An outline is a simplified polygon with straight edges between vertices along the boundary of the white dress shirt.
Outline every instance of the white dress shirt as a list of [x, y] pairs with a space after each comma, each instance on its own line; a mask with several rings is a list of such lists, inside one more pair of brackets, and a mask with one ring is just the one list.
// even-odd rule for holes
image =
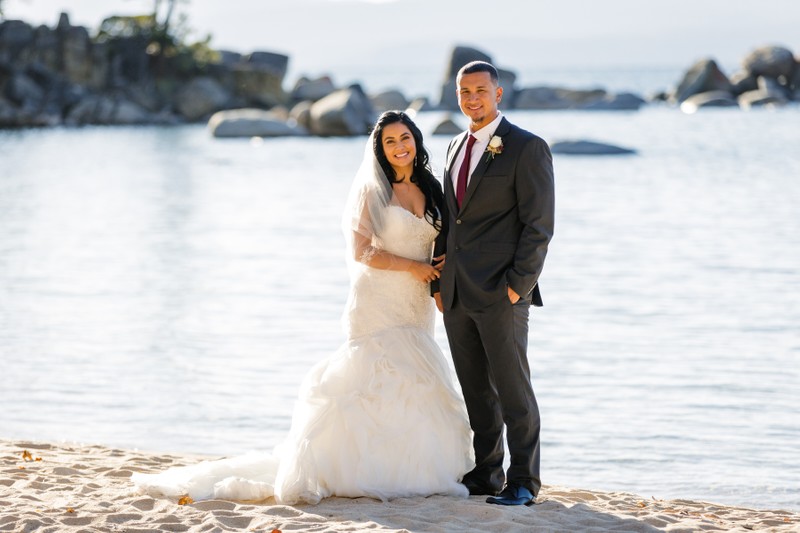
[[[502, 118], [502, 114], [498, 111], [498, 115], [492, 122], [475, 132], [467, 132], [476, 138], [472, 148], [470, 163], [469, 176], [471, 176], [480, 161], [480, 159], [487, 148], [490, 140], [494, 134]], [[467, 144], [466, 139], [455, 160], [450, 172], [453, 183], [454, 190], [458, 190], [458, 174], [465, 157], [465, 151]]]

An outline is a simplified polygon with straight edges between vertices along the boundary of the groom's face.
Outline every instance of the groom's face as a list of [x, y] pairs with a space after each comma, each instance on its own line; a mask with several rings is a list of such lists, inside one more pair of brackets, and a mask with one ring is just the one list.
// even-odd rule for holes
[[464, 74], [458, 80], [457, 92], [459, 105], [462, 111], [471, 121], [471, 129], [475, 131], [487, 125], [496, 118], [498, 111], [498, 105], [502, 97], [503, 89], [493, 82], [488, 72], [477, 72], [470, 74]]

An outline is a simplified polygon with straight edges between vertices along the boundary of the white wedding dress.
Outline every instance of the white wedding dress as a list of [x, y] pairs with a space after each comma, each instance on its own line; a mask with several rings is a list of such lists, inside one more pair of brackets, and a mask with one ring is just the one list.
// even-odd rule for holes
[[[414, 279], [409, 272], [374, 269], [361, 265], [352, 277], [345, 319], [348, 340], [331, 356], [313, 367], [302, 383], [288, 439], [273, 452], [207, 462], [171, 469], [159, 474], [134, 474], [133, 481], [145, 493], [175, 496], [187, 494], [196, 499], [219, 498], [238, 500], [261, 500], [274, 495], [278, 502], [291, 504], [301, 502], [315, 503], [328, 496], [390, 498], [442, 494], [467, 497], [467, 489], [457, 481], [473, 466], [471, 436], [463, 401], [454, 387], [452, 374], [433, 336], [434, 308], [428, 285]], [[389, 204], [382, 208], [382, 221], [373, 238], [374, 248], [419, 261], [429, 261], [437, 229], [400, 206]]]

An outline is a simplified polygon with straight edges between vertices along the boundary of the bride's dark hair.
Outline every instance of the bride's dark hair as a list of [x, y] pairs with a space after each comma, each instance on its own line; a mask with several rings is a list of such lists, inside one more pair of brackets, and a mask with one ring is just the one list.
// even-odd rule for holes
[[401, 111], [386, 111], [378, 118], [373, 131], [373, 149], [376, 157], [382, 169], [390, 183], [398, 183], [396, 173], [384, 153], [382, 142], [383, 129], [388, 125], [399, 122], [403, 123], [410, 130], [416, 146], [416, 155], [410, 180], [418, 186], [425, 196], [425, 216], [437, 230], [441, 230], [441, 220], [444, 201], [442, 189], [438, 180], [434, 177], [429, 163], [430, 157], [423, 144], [423, 137], [420, 130], [407, 114]]

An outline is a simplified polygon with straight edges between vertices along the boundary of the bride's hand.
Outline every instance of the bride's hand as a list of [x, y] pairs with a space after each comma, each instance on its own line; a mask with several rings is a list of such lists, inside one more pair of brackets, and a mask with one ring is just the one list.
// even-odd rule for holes
[[433, 258], [434, 268], [435, 268], [439, 271], [441, 271], [445, 264], [446, 253], [441, 255]]
[[427, 263], [413, 261], [409, 269], [410, 273], [414, 276], [414, 278], [422, 282], [428, 283], [440, 277], [440, 272], [434, 267]]

